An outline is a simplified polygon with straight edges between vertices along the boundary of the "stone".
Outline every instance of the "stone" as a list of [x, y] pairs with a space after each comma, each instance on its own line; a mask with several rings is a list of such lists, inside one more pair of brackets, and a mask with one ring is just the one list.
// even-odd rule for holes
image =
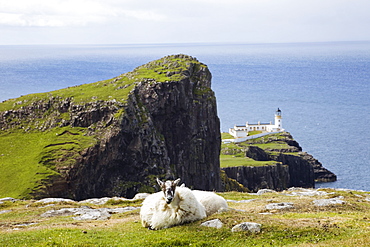
[[340, 204], [344, 204], [346, 202], [340, 199], [344, 199], [342, 198], [344, 197], [340, 196], [339, 197], [327, 199], [322, 199], [314, 200], [313, 203], [315, 206], [328, 206]]
[[39, 200], [34, 203], [41, 203], [45, 204], [54, 203], [62, 202], [71, 203], [75, 203], [75, 201], [70, 199], [60, 198], [46, 198]]
[[11, 210], [1, 210], [0, 213], [1, 214], [7, 213], [13, 211]]
[[17, 199], [15, 199], [11, 197], [7, 197], [3, 198], [0, 198], [0, 203], [7, 201], [9, 201], [14, 202], [19, 200]]
[[262, 189], [258, 190], [259, 191], [255, 194], [260, 195], [267, 193], [276, 193], [276, 191], [271, 189]]
[[41, 217], [48, 217], [65, 216], [69, 216], [74, 215], [76, 216], [72, 219], [79, 220], [106, 220], [110, 218], [111, 214], [122, 213], [138, 209], [138, 207], [132, 207], [116, 208], [110, 209], [112, 208], [105, 208], [93, 209], [89, 207], [85, 206], [82, 207], [78, 208], [65, 208], [57, 210], [50, 210], [42, 214]]
[[202, 223], [201, 226], [209, 227], [218, 228], [216, 229], [222, 228], [223, 224], [219, 219], [213, 219], [215, 220], [210, 220]]
[[86, 204], [103, 205], [105, 204], [110, 200], [117, 202], [122, 201], [126, 201], [130, 200], [123, 197], [104, 197], [102, 198], [95, 198], [87, 199], [79, 202], [77, 202], [81, 204], [88, 203]]
[[259, 233], [261, 230], [262, 225], [258, 223], [250, 222], [244, 222], [235, 226], [231, 229], [232, 232], [236, 232], [247, 231], [253, 233]]
[[271, 210], [277, 210], [293, 208], [294, 207], [293, 205], [295, 204], [287, 202], [283, 202], [281, 203], [271, 203], [266, 205], [266, 209]]
[[107, 212], [111, 213], [109, 214], [124, 213], [130, 211], [131, 211], [141, 208], [139, 207], [135, 207], [127, 206], [129, 207], [117, 208], [112, 208], [114, 209], [107, 208]]
[[291, 192], [286, 194], [286, 195], [295, 196], [324, 196], [330, 194], [334, 194], [335, 192], [328, 193], [328, 192], [317, 190], [319, 189], [313, 189], [301, 188], [294, 187], [290, 188], [286, 191]]
[[109, 213], [106, 208], [101, 208], [103, 209], [81, 209], [76, 212], [75, 215], [79, 215], [80, 216], [72, 217], [75, 220], [105, 220], [109, 219], [111, 215]]
[[76, 208], [62, 208], [64, 209], [54, 210], [50, 210], [42, 214], [41, 213], [41, 217], [49, 217], [64, 216], [68, 216], [73, 215], [79, 210]]
[[108, 202], [111, 198], [107, 197], [102, 197], [104, 198], [94, 198], [88, 199], [81, 201], [80, 201], [77, 203], [83, 204], [87, 204], [102, 205]]
[[31, 222], [29, 223], [25, 223], [13, 225], [16, 227], [25, 227], [37, 224], [38, 223]]
[[226, 202], [240, 203], [248, 203], [256, 200], [258, 199], [254, 199], [242, 200], [238, 200], [240, 201], [234, 200], [229, 199], [225, 201], [228, 201]]

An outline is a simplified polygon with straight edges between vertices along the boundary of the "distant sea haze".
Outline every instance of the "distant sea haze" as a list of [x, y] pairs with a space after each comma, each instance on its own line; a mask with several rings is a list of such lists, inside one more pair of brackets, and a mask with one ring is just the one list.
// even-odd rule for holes
[[370, 42], [338, 42], [334, 43], [253, 44], [179, 44], [153, 45], [41, 46], [0, 46], [0, 101], [32, 93], [45, 92], [85, 83], [108, 79], [129, 71], [140, 65], [167, 55], [183, 53], [193, 56], [208, 66], [213, 76], [212, 87], [216, 94], [218, 107], [218, 112], [221, 122], [221, 131], [225, 132], [236, 124], [274, 121], [274, 112], [280, 107], [282, 113], [283, 128], [292, 134], [306, 152], [310, 153], [322, 163], [324, 167], [335, 173], [339, 177], [337, 182], [317, 184], [316, 187], [346, 188], [370, 191], [370, 133], [369, 129], [370, 117]]

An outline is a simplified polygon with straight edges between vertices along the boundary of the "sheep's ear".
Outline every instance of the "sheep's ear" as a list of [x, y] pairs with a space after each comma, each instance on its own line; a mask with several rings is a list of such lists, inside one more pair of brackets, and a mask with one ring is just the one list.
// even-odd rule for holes
[[161, 188], [162, 186], [163, 188], [164, 181], [163, 183], [160, 179], [159, 181], [159, 178], [157, 178], [157, 182]]
[[172, 183], [175, 185], [176, 187], [179, 183], [181, 179], [179, 178], [177, 179]]

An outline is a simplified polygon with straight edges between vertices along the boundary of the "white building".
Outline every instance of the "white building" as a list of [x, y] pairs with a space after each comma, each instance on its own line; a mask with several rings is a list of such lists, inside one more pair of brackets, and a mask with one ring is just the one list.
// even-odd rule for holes
[[246, 125], [235, 125], [234, 128], [230, 128], [228, 132], [236, 138], [238, 138], [247, 137], [249, 131], [255, 131], [270, 132], [274, 132], [285, 131], [282, 127], [282, 120], [281, 111], [278, 107], [278, 109], [275, 113], [275, 120], [273, 125], [272, 122], [268, 123], [263, 123], [259, 122], [256, 124], [250, 124], [246, 121]]

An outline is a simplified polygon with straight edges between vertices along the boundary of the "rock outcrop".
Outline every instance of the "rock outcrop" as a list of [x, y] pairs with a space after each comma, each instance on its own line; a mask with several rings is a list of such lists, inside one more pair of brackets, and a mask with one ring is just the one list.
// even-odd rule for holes
[[323, 166], [320, 162], [311, 155], [305, 152], [301, 153], [300, 152], [300, 157], [305, 160], [310, 164], [313, 166], [314, 172], [314, 176], [315, 182], [332, 182], [337, 180], [337, 176], [333, 173], [324, 167]]
[[244, 187], [253, 192], [256, 192], [260, 189], [268, 188], [280, 191], [285, 189], [289, 187], [290, 179], [289, 167], [280, 163], [276, 163], [276, 165], [256, 166], [245, 166], [227, 167], [222, 169], [226, 173], [228, 177], [234, 179], [244, 186]]
[[36, 198], [47, 197], [65, 197], [79, 200], [92, 197], [115, 196], [133, 197], [137, 192], [155, 192], [155, 178], [181, 178], [186, 185], [193, 188], [205, 190], [221, 190], [219, 161], [220, 143], [220, 128], [214, 93], [211, 89], [211, 74], [206, 66], [194, 58], [186, 55], [176, 55], [165, 57], [139, 67], [133, 71], [109, 80], [70, 88], [42, 94], [31, 95], [4, 102], [0, 106], [0, 129], [11, 134], [16, 131], [23, 131], [25, 135], [29, 133], [47, 133], [56, 130], [51, 143], [42, 143], [39, 164], [52, 169], [54, 173], [41, 181], [37, 187], [31, 189], [31, 195]]
[[[251, 166], [231, 166], [222, 168], [228, 177], [234, 179], [248, 189], [255, 192], [261, 189], [273, 189], [279, 191], [292, 187], [315, 188], [315, 182], [323, 182], [336, 181], [336, 175], [324, 168], [321, 163], [310, 155], [302, 151], [302, 149], [289, 133], [283, 132], [277, 134], [273, 134], [239, 143], [231, 145], [227, 144], [223, 144], [222, 153], [226, 155], [237, 155], [241, 153], [247, 157], [254, 160], [256, 164]], [[256, 165], [261, 161], [276, 161], [276, 163], [267, 165]]]

